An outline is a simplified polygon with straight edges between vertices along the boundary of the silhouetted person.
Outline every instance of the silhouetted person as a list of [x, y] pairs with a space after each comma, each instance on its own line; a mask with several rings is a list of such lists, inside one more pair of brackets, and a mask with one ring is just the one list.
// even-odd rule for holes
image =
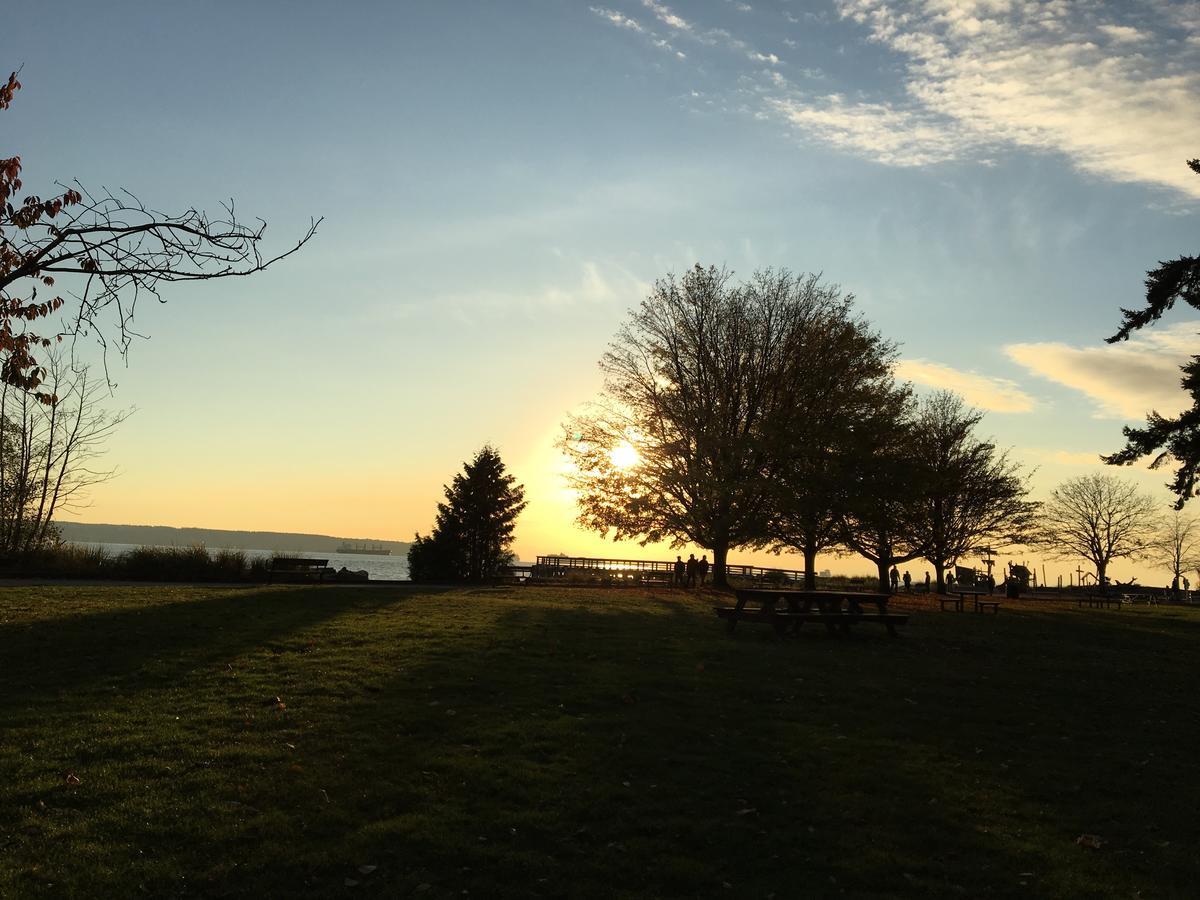
[[995, 579], [990, 570], [986, 578], [986, 582], [989, 594], [994, 593], [996, 584]]
[[701, 558], [697, 564], [697, 568], [700, 586], [704, 586], [706, 581], [707, 576], [709, 569], [709, 563], [705, 554]]
[[952, 574], [947, 574], [945, 581], [947, 588], [952, 588], [955, 583], [955, 576]]
[[694, 554], [690, 554], [686, 566], [686, 587], [695, 589], [697, 581], [697, 561]]
[[931, 578], [930, 573], [926, 571], [924, 578], [925, 591], [927, 594], [931, 592]]
[[1173, 579], [1171, 586], [1171, 594], [1172, 600], [1177, 601], [1179, 597], [1180, 580], [1177, 574]]
[[912, 587], [912, 578], [910, 573], [907, 569], [903, 574], [903, 578], [905, 593], [911, 593]]
[[681, 556], [677, 556], [677, 560], [674, 564], [674, 586], [684, 586], [685, 566]]
[[898, 570], [895, 566], [893, 566], [890, 573], [890, 580], [892, 593], [898, 592], [899, 582], [900, 578]]

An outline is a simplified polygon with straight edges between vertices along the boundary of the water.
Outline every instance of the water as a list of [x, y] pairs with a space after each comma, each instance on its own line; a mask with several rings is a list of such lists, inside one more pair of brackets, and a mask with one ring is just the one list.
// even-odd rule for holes
[[[236, 548], [232, 551], [244, 553], [248, 559], [258, 557], [269, 558], [276, 554], [302, 558], [328, 559], [328, 565], [335, 569], [346, 568], [353, 571], [366, 571], [371, 580], [404, 580], [408, 578], [407, 558], [403, 555], [378, 556], [374, 555], [342, 554], [335, 552], [272, 550]], [[142, 546], [131, 544], [85, 542], [82, 546], [103, 548], [111, 555], [116, 556]], [[208, 547], [211, 554], [224, 548]]]

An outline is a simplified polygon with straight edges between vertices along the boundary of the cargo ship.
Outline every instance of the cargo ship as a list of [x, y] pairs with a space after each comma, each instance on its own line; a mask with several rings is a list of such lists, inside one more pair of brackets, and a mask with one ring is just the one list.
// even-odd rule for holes
[[340, 554], [348, 554], [371, 555], [388, 556], [392, 553], [390, 549], [378, 543], [370, 544], [363, 542], [355, 542], [343, 541], [338, 547], [336, 552]]

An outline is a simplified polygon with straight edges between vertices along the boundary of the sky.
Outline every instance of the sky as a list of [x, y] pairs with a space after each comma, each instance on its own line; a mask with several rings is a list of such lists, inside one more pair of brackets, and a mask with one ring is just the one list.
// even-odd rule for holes
[[[673, 550], [612, 543], [577, 529], [554, 442], [566, 417], [600, 392], [597, 362], [609, 340], [655, 279], [698, 263], [728, 266], [741, 276], [765, 265], [819, 273], [855, 296], [861, 313], [901, 346], [900, 374], [921, 389], [952, 388], [987, 413], [982, 429], [1029, 469], [1035, 497], [1099, 466], [1098, 455], [1121, 446], [1120, 427], [1184, 408], [1177, 368], [1200, 344], [1195, 311], [1178, 311], [1124, 345], [1105, 345], [1124, 308], [1140, 305], [1146, 269], [1200, 247], [1200, 179], [1185, 164], [1200, 153], [1200, 3], [994, 0], [788, 0], [429, 2], [28, 4], [10, 13], [0, 37], [0, 65], [21, 69], [22, 91], [0, 121], [1, 154], [22, 156], [26, 189], [49, 194], [56, 180], [129, 190], [156, 209], [215, 208], [232, 197], [242, 217], [267, 219], [269, 245], [284, 250], [316, 216], [325, 220], [304, 251], [254, 278], [172, 286], [137, 312], [138, 339], [125, 359], [109, 356], [113, 407], [137, 410], [111, 442], [107, 462], [120, 472], [71, 517], [81, 521], [295, 531], [402, 540], [429, 529], [443, 485], [482, 444], [492, 442], [528, 491], [514, 546], [520, 558], [559, 552], [659, 559]], [[1124, 473], [1167, 503], [1165, 471]], [[864, 560], [821, 558], [821, 568], [868, 572]], [[1143, 566], [1116, 564], [1114, 575], [1162, 581]], [[1052, 580], [1077, 564], [1042, 559]], [[736, 553], [730, 561], [775, 559]]]

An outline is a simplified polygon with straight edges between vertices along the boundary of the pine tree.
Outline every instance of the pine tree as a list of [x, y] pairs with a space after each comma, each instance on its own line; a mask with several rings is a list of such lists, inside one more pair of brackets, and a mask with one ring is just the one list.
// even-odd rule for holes
[[429, 537], [416, 536], [408, 555], [410, 579], [420, 582], [443, 581], [480, 581], [498, 574], [513, 558], [510, 548], [516, 517], [525, 509], [524, 489], [506, 469], [497, 450], [489, 445], [483, 447], [445, 489], [446, 502], [439, 503], [434, 529]]

